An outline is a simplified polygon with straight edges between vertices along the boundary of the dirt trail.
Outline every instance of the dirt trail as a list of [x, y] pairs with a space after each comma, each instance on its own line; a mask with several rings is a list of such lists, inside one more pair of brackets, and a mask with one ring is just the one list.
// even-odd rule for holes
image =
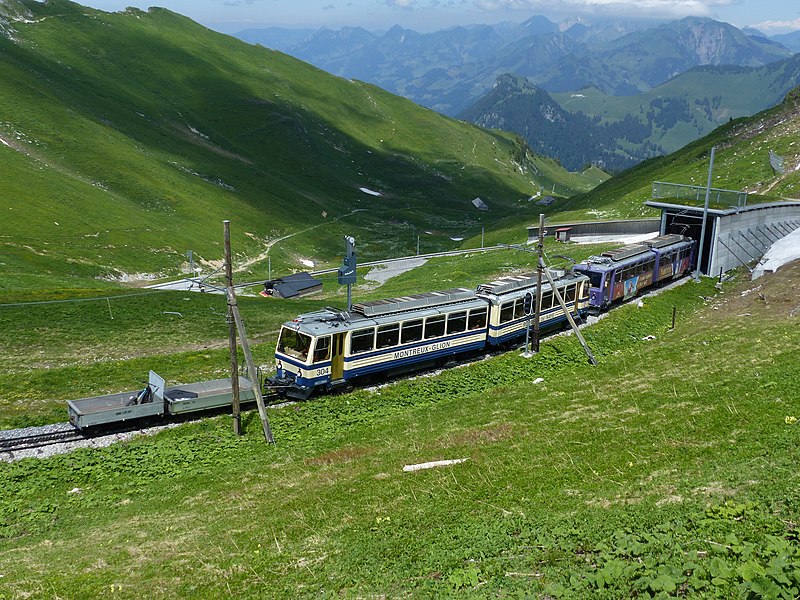
[[331, 219], [330, 220], [283, 236], [270, 241], [266, 245], [265, 250], [256, 256], [235, 265], [233, 270], [236, 272], [242, 271], [253, 265], [266, 260], [272, 247], [278, 243], [307, 232], [340, 220], [358, 213], [370, 210], [366, 208], [360, 208]]

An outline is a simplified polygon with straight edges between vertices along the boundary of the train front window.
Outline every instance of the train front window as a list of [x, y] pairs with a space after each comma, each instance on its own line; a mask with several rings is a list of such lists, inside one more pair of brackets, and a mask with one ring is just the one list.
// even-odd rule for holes
[[590, 271], [588, 274], [590, 279], [590, 283], [591, 287], [598, 288], [601, 286], [602, 276], [602, 272], [598, 272]]
[[307, 359], [311, 344], [312, 338], [307, 335], [285, 327], [281, 331], [277, 348], [278, 352], [291, 356], [305, 362]]

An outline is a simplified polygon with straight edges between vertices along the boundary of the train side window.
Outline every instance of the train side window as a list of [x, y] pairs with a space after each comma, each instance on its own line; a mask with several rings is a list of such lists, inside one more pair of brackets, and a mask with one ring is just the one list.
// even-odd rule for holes
[[518, 298], [515, 302], [514, 314], [514, 318], [517, 319], [525, 317], [524, 304], [524, 298]]
[[404, 322], [401, 329], [401, 342], [405, 344], [406, 343], [418, 341], [422, 339], [423, 335], [423, 320], [421, 319]]
[[570, 285], [565, 288], [564, 299], [566, 303], [574, 302], [576, 297], [576, 285]]
[[552, 291], [542, 292], [541, 311], [546, 311], [552, 308], [553, 302], [553, 295]]
[[374, 347], [374, 340], [375, 328], [371, 326], [370, 328], [354, 331], [351, 336], [351, 342], [350, 346], [351, 350], [351, 354], [361, 353], [371, 351]]
[[487, 308], [485, 307], [478, 309], [472, 309], [469, 314], [468, 321], [468, 329], [471, 330], [482, 329], [486, 327], [487, 321]]
[[462, 312], [449, 314], [447, 318], [447, 333], [450, 334], [463, 332], [466, 329], [467, 315], [466, 311]]
[[499, 322], [502, 324], [508, 322], [512, 320], [514, 315], [514, 302], [513, 301], [502, 304], [500, 308], [500, 318]]
[[425, 338], [428, 339], [443, 336], [445, 332], [445, 315], [436, 315], [427, 318], [425, 322]]
[[315, 346], [314, 355], [313, 359], [315, 363], [330, 360], [331, 340], [331, 336], [325, 336], [323, 337], [317, 338]]
[[396, 323], [384, 325], [379, 326], [377, 330], [376, 345], [377, 349], [385, 348], [397, 345], [399, 342], [400, 325]]

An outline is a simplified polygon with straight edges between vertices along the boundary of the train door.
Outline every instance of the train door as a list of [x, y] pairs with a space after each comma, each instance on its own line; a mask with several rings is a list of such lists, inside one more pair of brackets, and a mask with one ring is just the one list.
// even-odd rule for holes
[[336, 381], [343, 378], [344, 362], [344, 348], [346, 332], [333, 334], [333, 343], [331, 361], [331, 381]]

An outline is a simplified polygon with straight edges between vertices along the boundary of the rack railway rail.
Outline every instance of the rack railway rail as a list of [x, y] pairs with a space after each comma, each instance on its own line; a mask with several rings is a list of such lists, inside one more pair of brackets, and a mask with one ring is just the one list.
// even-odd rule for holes
[[72, 428], [38, 433], [31, 433], [14, 435], [0, 439], [0, 453], [14, 453], [23, 450], [28, 450], [45, 447], [50, 445], [80, 441], [87, 439], [85, 434]]

